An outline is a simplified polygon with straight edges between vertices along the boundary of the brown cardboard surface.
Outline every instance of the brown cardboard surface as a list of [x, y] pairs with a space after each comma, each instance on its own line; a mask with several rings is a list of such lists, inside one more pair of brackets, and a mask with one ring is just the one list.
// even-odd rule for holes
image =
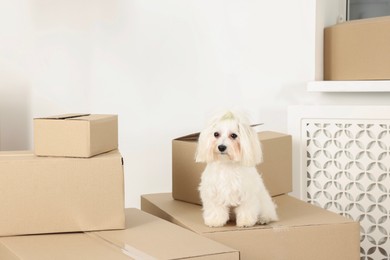
[[32, 152], [0, 152], [0, 181], [1, 185], [0, 208], [0, 236], [27, 234], [96, 230], [115, 229], [124, 228], [124, 182], [122, 158], [119, 152], [116, 150], [87, 159], [83, 158], [41, 157], [34, 156]]
[[67, 234], [60, 234], [38, 235], [24, 236], [4, 237], [0, 238], [0, 259], [5, 260], [70, 260], [83, 260], [88, 259], [99, 260], [116, 259], [120, 260], [124, 259], [128, 260], [133, 258], [127, 256], [118, 248], [111, 246], [104, 241], [97, 239], [95, 239], [83, 233], [71, 233]]
[[85, 157], [90, 157], [98, 154], [117, 149], [118, 147], [118, 122], [117, 115], [78, 114], [69, 114], [65, 115], [54, 116], [43, 118], [34, 118], [34, 151], [36, 155], [45, 156]]
[[350, 21], [325, 28], [324, 35], [324, 80], [385, 80], [390, 79], [390, 16], [383, 17]]
[[170, 193], [143, 195], [141, 199], [141, 208], [145, 211], [193, 231], [204, 236], [215, 240], [240, 251], [240, 259], [313, 259], [338, 259], [342, 260], [349, 259], [360, 259], [360, 236], [358, 223], [346, 218], [286, 195], [274, 197], [280, 221], [274, 222], [267, 225], [259, 225], [249, 228], [238, 228], [232, 223], [220, 228], [211, 228], [204, 225], [202, 217], [201, 206], [180, 201], [174, 200]]
[[[292, 156], [291, 152], [292, 146], [291, 136], [284, 134], [270, 131], [258, 132], [258, 136], [261, 142], [263, 153], [263, 162], [257, 166], [257, 169], [262, 175], [263, 180], [271, 196], [281, 195], [292, 191]], [[195, 153], [197, 145], [197, 141], [199, 134], [192, 134], [172, 140], [172, 194], [175, 199], [196, 204], [201, 204], [198, 188], [202, 173], [206, 165], [205, 163], [195, 163]]]
[[239, 252], [213, 240], [209, 239], [137, 209], [126, 209], [126, 229], [122, 230], [80, 233], [64, 234], [33, 235], [27, 236], [5, 237], [0, 238], [0, 259], [5, 260], [36, 260], [55, 259], [57, 260], [74, 259], [143, 259], [147, 260], [154, 259], [193, 259], [216, 260], [235, 260], [239, 259]]
[[239, 259], [239, 252], [213, 240], [205, 238], [185, 229], [147, 213], [136, 209], [126, 209], [126, 230], [92, 232], [99, 237], [131, 252], [135, 251], [143, 252], [157, 259]]

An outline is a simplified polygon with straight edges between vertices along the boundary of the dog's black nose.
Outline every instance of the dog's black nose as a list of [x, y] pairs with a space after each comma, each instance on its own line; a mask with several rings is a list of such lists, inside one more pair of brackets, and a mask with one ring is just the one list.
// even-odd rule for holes
[[220, 152], [224, 152], [225, 151], [227, 147], [224, 145], [220, 145], [219, 144], [218, 149]]

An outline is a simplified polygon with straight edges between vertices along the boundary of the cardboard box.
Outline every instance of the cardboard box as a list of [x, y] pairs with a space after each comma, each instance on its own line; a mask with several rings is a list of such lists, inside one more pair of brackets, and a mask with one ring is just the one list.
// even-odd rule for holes
[[65, 234], [34, 235], [26, 236], [0, 237], [0, 259], [5, 260], [71, 260], [86, 260], [84, 259], [103, 260], [111, 259], [120, 260], [125, 260], [134, 259], [127, 256], [117, 248], [110, 246], [104, 241], [99, 240], [82, 233], [69, 233]]
[[117, 150], [88, 159], [82, 158], [47, 157], [35, 157], [32, 152], [0, 152], [0, 182], [1, 186], [0, 205], [0, 236], [43, 233], [114, 229], [124, 228], [124, 185], [123, 166], [121, 154]]
[[91, 157], [95, 155], [114, 150], [118, 148], [118, 124], [117, 115], [78, 114], [69, 114], [42, 118], [34, 118], [34, 151], [36, 155], [43, 156], [85, 157]]
[[250, 259], [284, 259], [315, 260], [360, 259], [360, 235], [359, 223], [286, 195], [273, 197], [278, 207], [277, 209], [280, 220], [266, 225], [259, 225], [249, 228], [238, 228], [232, 223], [220, 228], [210, 228], [203, 224], [201, 206], [189, 203], [174, 200], [170, 193], [142, 195], [141, 199], [141, 209], [162, 218], [226, 245], [239, 250], [241, 260]]
[[76, 259], [84, 260], [87, 259], [100, 260], [115, 259], [174, 259], [239, 260], [239, 252], [215, 241], [205, 238], [190, 231], [144, 212], [137, 209], [126, 209], [126, 230], [63, 234], [39, 235], [0, 238], [0, 259], [5, 260], [57, 259], [55, 260]]
[[[268, 131], [257, 133], [262, 146], [263, 154], [263, 162], [257, 166], [257, 169], [262, 175], [263, 180], [271, 196], [275, 196], [293, 191], [292, 190], [292, 141], [290, 135]], [[205, 168], [206, 163], [195, 163], [195, 155], [199, 133], [194, 134], [178, 138], [172, 141], [172, 192], [174, 199], [197, 204], [201, 204], [198, 188], [201, 179], [201, 175]]]
[[383, 17], [350, 21], [326, 28], [324, 34], [324, 80], [386, 80], [390, 79], [390, 16]]

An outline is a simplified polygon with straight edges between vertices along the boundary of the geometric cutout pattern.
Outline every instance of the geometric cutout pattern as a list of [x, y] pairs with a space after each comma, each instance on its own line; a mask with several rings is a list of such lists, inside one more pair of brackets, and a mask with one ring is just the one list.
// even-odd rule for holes
[[361, 259], [373, 260], [384, 259], [390, 260], [390, 120], [306, 119], [302, 121], [305, 127], [306, 135], [304, 139], [306, 143], [306, 150], [307, 198], [308, 202], [360, 222], [361, 230]]

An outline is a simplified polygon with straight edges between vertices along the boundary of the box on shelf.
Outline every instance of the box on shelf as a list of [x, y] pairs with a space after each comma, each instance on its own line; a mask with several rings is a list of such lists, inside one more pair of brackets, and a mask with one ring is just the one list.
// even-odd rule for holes
[[[263, 154], [263, 162], [257, 166], [257, 169], [262, 175], [263, 180], [271, 196], [274, 196], [290, 192], [292, 191], [292, 140], [290, 135], [268, 131], [257, 133], [262, 146]], [[200, 183], [201, 175], [206, 165], [205, 163], [195, 163], [195, 155], [199, 133], [197, 133], [172, 140], [172, 192], [174, 199], [197, 204], [201, 204], [198, 188]]]
[[91, 157], [95, 155], [117, 149], [118, 147], [118, 120], [117, 115], [85, 114], [68, 114], [34, 119], [34, 151], [36, 155], [43, 156], [85, 157]]
[[176, 259], [239, 260], [239, 252], [220, 243], [203, 237], [185, 229], [137, 209], [126, 209], [126, 229], [122, 230], [94, 232], [62, 234], [35, 235], [27, 236], [4, 237], [0, 238], [0, 259], [5, 260], [56, 259], [56, 260], [75, 259], [92, 259], [96, 260], [117, 259]]
[[388, 69], [390, 65], [390, 16], [382, 17], [350, 21], [325, 28], [324, 35], [324, 80], [386, 80], [390, 79], [390, 70]]
[[30, 152], [0, 152], [0, 181], [1, 185], [0, 206], [0, 236], [5, 236], [27, 234], [97, 230], [116, 229], [124, 228], [124, 180], [122, 155], [116, 150], [87, 159], [83, 158], [39, 157]]
[[217, 228], [209, 228], [203, 223], [201, 206], [176, 200], [173, 199], [170, 193], [142, 195], [141, 199], [141, 209], [154, 215], [170, 221], [204, 236], [215, 240], [240, 251], [240, 259], [295, 259], [306, 260], [318, 259], [331, 260], [360, 259], [360, 234], [359, 223], [286, 195], [274, 197], [280, 221], [264, 225], [259, 225], [248, 228], [238, 228], [232, 222], [223, 227]]

